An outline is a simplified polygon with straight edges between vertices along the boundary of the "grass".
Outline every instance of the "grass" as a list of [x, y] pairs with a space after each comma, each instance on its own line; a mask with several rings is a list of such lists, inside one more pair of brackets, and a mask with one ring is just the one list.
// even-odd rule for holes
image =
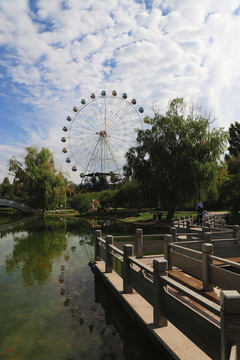
[[[135, 217], [131, 217], [125, 218], [126, 221], [131, 222], [141, 222], [139, 221], [146, 222], [152, 220], [153, 220], [153, 211], [143, 211], [140, 216]], [[175, 219], [176, 218], [185, 216], [189, 216], [193, 214], [193, 212], [178, 212], [174, 214]], [[163, 214], [161, 220], [166, 220], [167, 214], [167, 212], [163, 212]], [[157, 211], [156, 212], [157, 214]]]
[[[130, 222], [141, 221], [146, 221], [153, 220], [153, 213], [151, 212], [145, 211], [147, 212], [142, 212], [140, 216], [135, 217], [131, 217], [125, 218], [125, 220]], [[166, 214], [163, 214], [162, 219], [166, 218]]]

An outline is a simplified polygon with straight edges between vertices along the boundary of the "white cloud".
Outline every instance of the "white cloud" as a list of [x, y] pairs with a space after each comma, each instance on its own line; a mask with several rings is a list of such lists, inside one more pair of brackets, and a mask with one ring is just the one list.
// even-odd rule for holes
[[[17, 101], [30, 107], [28, 119], [34, 118], [27, 123], [19, 115], [16, 120], [27, 134], [27, 145], [49, 146], [54, 152], [60, 167], [62, 157], [60, 140], [62, 127], [66, 117], [74, 105], [78, 104], [82, 97], [89, 101], [91, 92], [99, 94], [103, 88], [110, 92], [115, 88], [120, 94], [125, 91], [132, 97], [136, 97], [138, 101], [151, 115], [151, 107], [159, 103], [161, 107], [170, 99], [179, 96], [195, 100], [217, 115], [216, 124], [228, 128], [231, 123], [239, 120], [239, 112], [240, 72], [239, 68], [240, 54], [237, 35], [240, 29], [240, 15], [236, 15], [239, 4], [239, 0], [204, 0], [200, 1], [184, 0], [153, 0], [151, 9], [145, 9], [144, 5], [131, 0], [108, 0], [102, 1], [92, 0], [80, 1], [38, 0], [35, 4], [37, 11], [29, 7], [28, 0], [0, 0], [0, 44], [3, 50], [0, 61], [2, 86], [0, 90], [2, 101], [6, 96], [8, 87]], [[9, 146], [9, 153], [16, 153], [15, 148], [11, 151]], [[17, 145], [24, 147], [24, 141]]]

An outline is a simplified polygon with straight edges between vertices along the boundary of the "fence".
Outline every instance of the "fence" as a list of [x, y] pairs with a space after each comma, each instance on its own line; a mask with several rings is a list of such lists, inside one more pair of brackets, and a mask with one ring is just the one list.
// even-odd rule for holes
[[[135, 290], [147, 301], [153, 306], [153, 316], [154, 322], [157, 326], [162, 327], [167, 326], [169, 321], [201, 348], [209, 356], [213, 359], [226, 359], [237, 360], [240, 356], [240, 294], [235, 290], [225, 290], [221, 291], [221, 297], [220, 306], [175, 281], [167, 276], [168, 263], [167, 260], [153, 260], [153, 268], [149, 267], [133, 256], [133, 245], [129, 244], [125, 244], [122, 251], [113, 244], [113, 236], [109, 235], [103, 240], [101, 230], [97, 230], [95, 238], [95, 261], [102, 260], [105, 262], [105, 271], [108, 272], [116, 271], [123, 281], [123, 289], [124, 293], [131, 293]], [[165, 247], [165, 251], [171, 249], [169, 240], [171, 235], [166, 235]], [[187, 304], [179, 299], [179, 292], [183, 297], [188, 299]], [[206, 310], [197, 311], [199, 305]], [[209, 274], [205, 274], [207, 282]]]
[[183, 230], [183, 229], [175, 227], [171, 227], [170, 229], [170, 233], [171, 233], [173, 237], [173, 241], [176, 241], [184, 239], [195, 239], [197, 238], [205, 240], [205, 233], [207, 232], [211, 232], [211, 238], [214, 239], [239, 238], [240, 236], [240, 229], [239, 225], [234, 225], [228, 228], [221, 228], [223, 229], [217, 228], [212, 228], [209, 226], [202, 227], [200, 231], [198, 230], [200, 229], [194, 231], [194, 229], [189, 226], [189, 222], [187, 222], [186, 231], [187, 232], [180, 231], [178, 234], [178, 230]]
[[[202, 223], [201, 227], [207, 227], [223, 229], [227, 228], [226, 223], [226, 219], [225, 221], [226, 214], [216, 214], [214, 215], [203, 215], [202, 219]], [[177, 227], [180, 229], [189, 228], [199, 228], [199, 224], [195, 223], [195, 218], [192, 214], [190, 216], [174, 218], [171, 219], [171, 226], [173, 227]]]
[[114, 236], [114, 240], [118, 241], [114, 244], [118, 249], [123, 250], [123, 246], [127, 243], [133, 245], [133, 248], [137, 258], [141, 258], [144, 254], [159, 253], [163, 253], [164, 247], [163, 248], [165, 234], [160, 234], [144, 235], [142, 229], [136, 229], [136, 235], [128, 236]]
[[[226, 289], [231, 289], [240, 291], [240, 264], [236, 262], [214, 255], [214, 251], [218, 250], [217, 248], [213, 248], [213, 244], [205, 243], [193, 242], [194, 245], [201, 245], [201, 251], [190, 248], [188, 247], [193, 243], [185, 241], [186, 242], [172, 243], [172, 235], [166, 235], [164, 242], [164, 257], [168, 262], [170, 271], [174, 265], [190, 275], [195, 277], [203, 281], [203, 290], [208, 291], [212, 290], [214, 285]], [[227, 247], [229, 257], [240, 256], [240, 245], [234, 245], [229, 248]], [[227, 266], [238, 272], [239, 270], [239, 274], [227, 270]], [[221, 253], [224, 252], [223, 247], [221, 247]]]

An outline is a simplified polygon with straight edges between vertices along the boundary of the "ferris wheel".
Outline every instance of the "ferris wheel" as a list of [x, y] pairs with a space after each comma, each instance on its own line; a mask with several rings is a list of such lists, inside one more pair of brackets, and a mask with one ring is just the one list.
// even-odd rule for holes
[[61, 151], [67, 155], [66, 162], [72, 165], [71, 169], [75, 172], [79, 170], [81, 179], [91, 176], [100, 174], [109, 175], [112, 173], [116, 174], [120, 179], [123, 175], [123, 169], [124, 157], [129, 148], [135, 144], [137, 135], [135, 130], [143, 128], [141, 115], [145, 109], [136, 106], [136, 98], [128, 101], [126, 92], [119, 96], [115, 90], [108, 96], [104, 90], [99, 97], [92, 93], [88, 102], [82, 98], [80, 107], [73, 107], [73, 114], [66, 117], [69, 126], [63, 126], [62, 130], [66, 133], [60, 140], [67, 145]]

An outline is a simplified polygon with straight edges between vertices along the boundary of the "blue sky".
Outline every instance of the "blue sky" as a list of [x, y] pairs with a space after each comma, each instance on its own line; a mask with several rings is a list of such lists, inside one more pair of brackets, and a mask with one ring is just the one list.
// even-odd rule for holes
[[[228, 129], [231, 123], [240, 120], [240, 49], [239, 45], [240, 23], [240, 0], [203, 0], [199, 1], [185, 0], [79, 0], [0, 0], [0, 150], [1, 154], [0, 169], [0, 182], [8, 173], [7, 162], [13, 155], [22, 160], [25, 146], [47, 147], [53, 152], [57, 168], [65, 171], [69, 170], [62, 152], [61, 136], [66, 117], [82, 98], [90, 99], [92, 91], [99, 96], [103, 88], [109, 95], [114, 88], [120, 93], [126, 92], [145, 108], [145, 115], [153, 115], [153, 109], [164, 111], [169, 100], [179, 96], [202, 107], [215, 118], [214, 126]], [[70, 172], [70, 178], [78, 183], [77, 178]]]

